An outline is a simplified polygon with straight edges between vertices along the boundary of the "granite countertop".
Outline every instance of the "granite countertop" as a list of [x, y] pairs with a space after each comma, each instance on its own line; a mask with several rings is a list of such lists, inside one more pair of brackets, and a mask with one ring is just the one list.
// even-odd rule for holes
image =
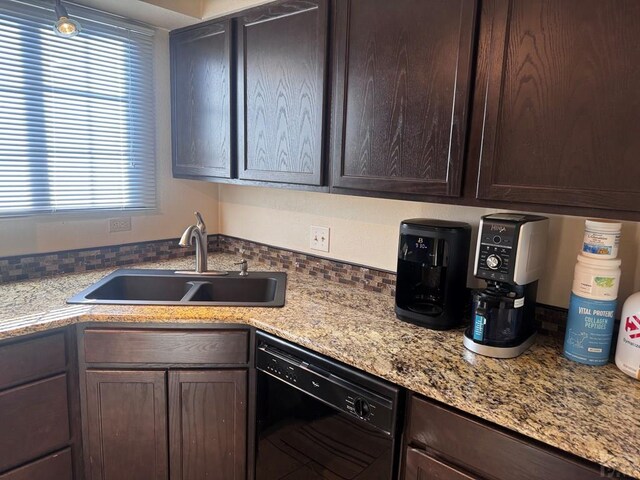
[[[65, 300], [109, 273], [103, 270], [89, 273], [64, 275], [45, 279], [0, 285], [0, 340], [80, 322], [125, 322], [244, 323], [271, 333], [361, 369], [431, 398], [544, 443], [640, 479], [640, 415], [636, 412], [640, 401], [640, 383], [628, 377], [611, 364], [604, 367], [585, 366], [564, 359], [559, 342], [540, 337], [535, 346], [517, 359], [500, 360], [483, 357], [468, 351], [462, 345], [461, 330], [444, 332], [432, 331], [396, 320], [391, 297], [293, 272], [288, 273], [286, 307], [268, 308], [65, 305]], [[192, 269], [193, 258], [142, 264], [130, 268]], [[237, 257], [227, 254], [216, 254], [209, 257], [211, 268], [230, 269]], [[250, 270], [269, 270], [268, 265], [252, 264]]]

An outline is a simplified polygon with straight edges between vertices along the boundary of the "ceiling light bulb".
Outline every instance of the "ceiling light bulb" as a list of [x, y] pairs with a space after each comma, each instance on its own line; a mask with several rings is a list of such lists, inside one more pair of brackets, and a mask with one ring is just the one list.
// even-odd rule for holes
[[61, 37], [68, 38], [76, 36], [81, 30], [80, 24], [76, 21], [68, 18], [68, 14], [65, 7], [62, 4], [60, 0], [56, 0], [55, 7], [55, 12], [58, 19], [56, 23], [54, 24], [53, 29], [56, 34]]
[[81, 29], [80, 24], [76, 21], [63, 16], [59, 18], [57, 22], [54, 25], [54, 32], [59, 36], [67, 38], [74, 37], [79, 33]]

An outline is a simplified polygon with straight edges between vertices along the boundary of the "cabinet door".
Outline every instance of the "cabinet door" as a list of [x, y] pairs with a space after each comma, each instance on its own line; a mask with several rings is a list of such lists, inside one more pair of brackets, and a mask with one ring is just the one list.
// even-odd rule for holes
[[479, 477], [471, 476], [439, 460], [425, 452], [412, 448], [408, 448], [407, 450], [404, 480], [480, 480]]
[[483, 5], [477, 92], [472, 153], [480, 162], [477, 198], [640, 212], [640, 136], [637, 131], [640, 120], [640, 43], [640, 3], [636, 0], [487, 0]]
[[238, 178], [243, 179], [311, 185], [323, 185], [323, 149], [328, 17], [327, 0], [291, 0], [253, 9], [238, 18]]
[[171, 36], [172, 122], [173, 176], [210, 177], [231, 178], [232, 149], [231, 134], [231, 104], [232, 100], [231, 81], [231, 20], [213, 23], [209, 23], [197, 28], [176, 33]]
[[342, 189], [367, 190], [377, 193], [424, 194], [455, 196], [460, 195], [470, 84], [470, 70], [476, 7], [476, 0], [345, 0], [336, 2], [336, 44], [335, 48], [332, 144], [333, 186]]
[[218, 478], [228, 480], [246, 479], [247, 400], [247, 372], [243, 370], [213, 370], [209, 371], [169, 371], [170, 467], [172, 480], [198, 480], [206, 478]]
[[86, 419], [88, 431], [88, 439], [85, 456], [90, 480], [168, 480], [167, 452], [168, 448], [166, 398], [166, 374], [162, 371], [86, 371]]

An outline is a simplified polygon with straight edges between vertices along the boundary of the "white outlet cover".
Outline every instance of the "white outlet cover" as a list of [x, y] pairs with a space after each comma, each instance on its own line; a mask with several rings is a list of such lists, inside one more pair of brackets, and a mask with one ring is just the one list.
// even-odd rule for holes
[[132, 228], [131, 223], [131, 217], [123, 217], [119, 218], [109, 219], [109, 225], [108, 223], [110, 233], [120, 232], [131, 231]]
[[310, 249], [325, 252], [329, 252], [330, 244], [330, 227], [313, 226], [313, 224], [310, 229]]

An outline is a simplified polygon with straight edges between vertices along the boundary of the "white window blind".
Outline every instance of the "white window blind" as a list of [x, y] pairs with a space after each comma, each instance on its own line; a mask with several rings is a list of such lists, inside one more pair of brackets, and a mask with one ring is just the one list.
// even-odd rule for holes
[[155, 207], [155, 124], [153, 98], [153, 29], [120, 18], [65, 2], [70, 17], [81, 22], [82, 32], [74, 38], [60, 38], [53, 33], [52, 26], [56, 19], [53, 9], [54, 1], [34, 0], [30, 1], [0, 0], [0, 216], [34, 214], [93, 209], [142, 209]]

